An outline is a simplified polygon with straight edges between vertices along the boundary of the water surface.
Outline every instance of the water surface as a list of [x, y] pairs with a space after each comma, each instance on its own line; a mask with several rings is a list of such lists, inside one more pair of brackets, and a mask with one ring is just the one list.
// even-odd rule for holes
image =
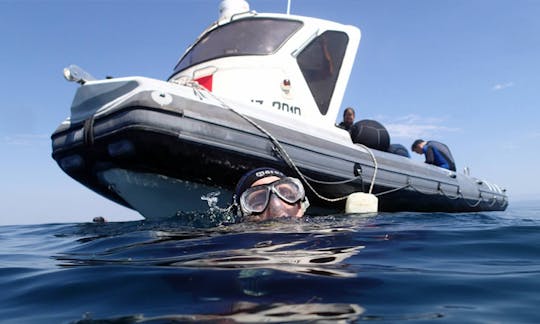
[[218, 225], [211, 213], [183, 215], [184, 219], [155, 222], [60, 224], [0, 227], [0, 321], [7, 323], [88, 323], [253, 322], [357, 322], [369, 320], [380, 322], [517, 323], [539, 323], [540, 282], [540, 202], [525, 204], [513, 204], [504, 212], [454, 214], [438, 213], [381, 213], [367, 217], [355, 215], [331, 215], [323, 217], [308, 217], [304, 220], [251, 224]]

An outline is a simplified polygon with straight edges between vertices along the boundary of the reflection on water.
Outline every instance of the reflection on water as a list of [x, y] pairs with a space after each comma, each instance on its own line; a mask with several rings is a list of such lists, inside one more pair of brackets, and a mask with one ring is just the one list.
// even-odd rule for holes
[[[349, 322], [357, 319], [364, 309], [355, 303], [332, 303], [313, 295], [302, 296], [299, 303], [291, 293], [291, 299], [275, 301], [276, 285], [288, 275], [325, 278], [329, 280], [355, 278], [359, 270], [351, 268], [346, 260], [360, 253], [364, 246], [352, 240], [355, 228], [338, 223], [323, 223], [307, 219], [302, 220], [281, 220], [274, 222], [237, 224], [212, 228], [187, 228], [177, 223], [170, 226], [148, 222], [144, 223], [115, 225], [91, 224], [91, 227], [82, 229], [87, 235], [78, 239], [79, 245], [54, 257], [60, 267], [68, 269], [93, 267], [97, 269], [111, 266], [118, 271], [128, 268], [130, 273], [139, 273], [135, 268], [157, 270], [159, 283], [165, 282], [172, 291], [199, 295], [199, 302], [221, 303], [228, 301], [227, 311], [211, 310], [193, 313], [151, 316], [153, 314], [144, 314], [104, 319], [88, 314], [75, 323], [107, 322], [112, 323], [220, 322], [230, 323], [289, 322], [323, 321], [338, 322]], [[218, 291], [229, 290], [231, 295], [220, 295]], [[208, 282], [210, 277], [214, 282]]]
[[[213, 252], [209, 253], [203, 258], [191, 259], [179, 261], [171, 264], [172, 266], [183, 267], [212, 268], [217, 269], [240, 268], [248, 269], [257, 268], [264, 268], [284, 271], [288, 272], [339, 277], [354, 277], [355, 273], [344, 268], [340, 268], [340, 263], [351, 256], [356, 254], [365, 246], [347, 247], [332, 247], [312, 250], [300, 249], [294, 249], [295, 246], [301, 245], [307, 242], [302, 240], [292, 242], [279, 244], [274, 244], [270, 241], [261, 242], [252, 248]], [[249, 273], [244, 270], [244, 274]]]
[[102, 232], [78, 239], [83, 244], [55, 257], [61, 267], [104, 265], [148, 265], [219, 270], [236, 269], [242, 270], [241, 276], [249, 276], [249, 269], [268, 269], [293, 273], [346, 278], [355, 276], [356, 272], [348, 268], [344, 261], [360, 252], [364, 245], [350, 245], [350, 239], [340, 243], [340, 236], [353, 234], [353, 228], [338, 227], [320, 228], [318, 223], [291, 221], [281, 221], [262, 224], [239, 224], [209, 229], [191, 229], [187, 231], [183, 228], [168, 230], [153, 227], [152, 223], [139, 226], [137, 236], [123, 229], [118, 232], [104, 227]]
[[387, 323], [448, 321], [458, 323], [477, 322], [538, 323], [539, 255], [538, 235], [540, 226], [537, 210], [524, 209], [504, 214], [380, 213], [370, 219], [350, 214], [253, 224], [249, 223], [196, 227], [191, 220], [199, 218], [201, 225], [224, 217], [212, 212], [200, 215], [189, 214], [187, 219], [152, 222], [102, 223], [0, 227], [0, 242], [3, 248], [0, 258], [0, 321], [19, 323], [173, 323], [196, 322], [219, 323], [300, 322], [342, 322], [375, 321]]
[[267, 305], [246, 302], [242, 302], [234, 305], [233, 311], [226, 314], [207, 315], [201, 314], [192, 314], [168, 315], [153, 317], [146, 317], [143, 315], [130, 316], [104, 320], [100, 319], [93, 320], [88, 314], [83, 320], [75, 322], [76, 324], [91, 323], [167, 323], [185, 322], [240, 323], [280, 323], [303, 322], [348, 323], [357, 319], [364, 311], [363, 307], [353, 304], [322, 304], [318, 303], [304, 304], [284, 304], [278, 303]]

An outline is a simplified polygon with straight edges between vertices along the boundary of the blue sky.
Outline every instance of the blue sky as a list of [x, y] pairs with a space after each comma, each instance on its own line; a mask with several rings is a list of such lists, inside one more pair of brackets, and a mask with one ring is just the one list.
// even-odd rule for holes
[[[292, 14], [312, 16], [358, 26], [362, 31], [362, 39], [343, 105], [356, 108], [358, 119], [375, 119], [387, 126], [393, 141], [408, 146], [418, 137], [443, 141], [451, 148], [459, 170], [468, 165], [473, 175], [498, 184], [508, 189], [511, 201], [539, 198], [540, 190], [536, 184], [540, 177], [539, 121], [540, 64], [540, 1], [532, 0], [340, 0], [292, 0]], [[44, 1], [32, 0], [0, 0], [0, 39], [2, 43], [0, 58], [0, 149], [2, 153], [0, 161], [0, 224], [17, 224], [89, 220], [100, 215], [112, 220], [134, 219], [136, 213], [113, 203], [92, 192], [65, 175], [51, 158], [50, 135], [67, 115], [77, 86], [62, 79], [62, 69], [69, 64], [78, 64], [96, 77], [140, 75], [166, 80], [183, 51], [218, 15], [219, 0]], [[251, 8], [259, 12], [286, 12], [287, 0], [250, 0]]]

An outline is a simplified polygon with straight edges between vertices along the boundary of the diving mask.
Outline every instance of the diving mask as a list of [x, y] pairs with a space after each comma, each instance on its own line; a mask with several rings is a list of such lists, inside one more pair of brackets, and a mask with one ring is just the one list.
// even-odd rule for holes
[[292, 205], [300, 201], [305, 202], [305, 192], [302, 183], [296, 178], [287, 177], [275, 181], [269, 184], [261, 185], [248, 188], [241, 195], [239, 201], [242, 212], [244, 216], [262, 213], [267, 207], [271, 198], [271, 195], [274, 194], [285, 203]]

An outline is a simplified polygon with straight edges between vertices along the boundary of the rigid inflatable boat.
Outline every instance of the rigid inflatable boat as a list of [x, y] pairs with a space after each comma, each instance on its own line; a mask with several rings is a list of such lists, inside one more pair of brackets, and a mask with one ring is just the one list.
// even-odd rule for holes
[[71, 107], [71, 114], [52, 135], [52, 156], [64, 172], [90, 189], [151, 219], [171, 217], [190, 210], [204, 210], [218, 202], [218, 206], [230, 204], [232, 191], [241, 175], [255, 167], [268, 166], [276, 168], [303, 181], [312, 206], [310, 214], [320, 210], [341, 212], [349, 194], [367, 191], [378, 196], [379, 211], [466, 212], [504, 210], [509, 202], [505, 190], [496, 185], [474, 177], [412, 160], [408, 157], [390, 152], [388, 144], [381, 146], [367, 144], [360, 140], [353, 142], [349, 133], [335, 125], [361, 36], [359, 28], [319, 19], [285, 14], [264, 14], [250, 11], [245, 1], [222, 1], [222, 14], [220, 19], [207, 28], [179, 60], [170, 78], [166, 81], [140, 77], [129, 77], [98, 80], [74, 65], [64, 69], [65, 78], [80, 84]]

